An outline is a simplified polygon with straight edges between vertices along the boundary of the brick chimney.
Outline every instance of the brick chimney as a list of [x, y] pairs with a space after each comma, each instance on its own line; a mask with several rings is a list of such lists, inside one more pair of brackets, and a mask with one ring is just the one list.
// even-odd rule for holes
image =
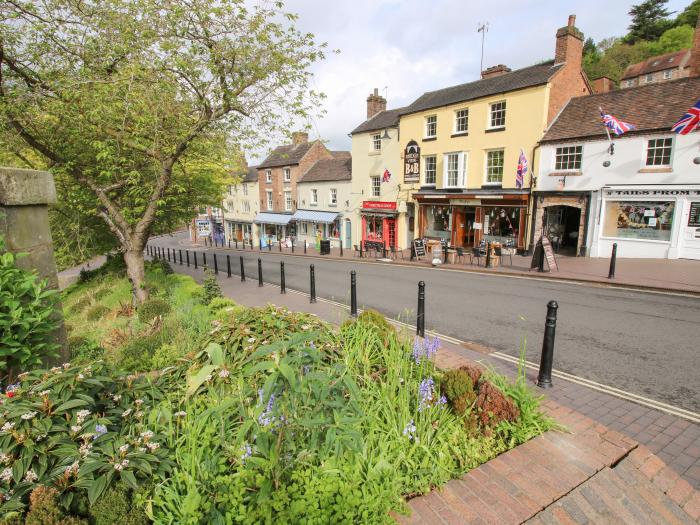
[[581, 67], [583, 48], [583, 33], [575, 27], [576, 15], [569, 15], [567, 26], [558, 29], [556, 35], [555, 64], [563, 63], [565, 62], [569, 65], [574, 65], [577, 69]]
[[492, 66], [481, 72], [481, 78], [484, 79], [499, 76], [511, 72], [510, 68], [503, 64], [497, 64], [499, 65]]
[[308, 142], [308, 133], [304, 132], [297, 131], [292, 133], [292, 142], [295, 146], [296, 145], [304, 144]]
[[700, 76], [700, 14], [699, 14], [694, 35], [694, 38], [691, 50], [691, 56], [689, 62], [689, 77], [695, 77]]
[[608, 77], [603, 76], [593, 80], [592, 83], [593, 92], [597, 94], [600, 93], [604, 93], [612, 91], [614, 88], [614, 84], [613, 80]]
[[378, 113], [386, 110], [387, 103], [386, 99], [378, 94], [378, 88], [374, 88], [373, 93], [368, 96], [367, 101], [367, 119], [370, 119]]

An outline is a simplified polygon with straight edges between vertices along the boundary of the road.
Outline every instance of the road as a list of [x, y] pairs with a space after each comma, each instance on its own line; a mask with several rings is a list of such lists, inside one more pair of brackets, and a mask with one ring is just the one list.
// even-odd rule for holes
[[[555, 299], [559, 306], [555, 348], [555, 369], [700, 413], [700, 298], [527, 278], [394, 265], [302, 257], [263, 252], [241, 252], [210, 248], [205, 251], [219, 253], [220, 269], [225, 269], [225, 253], [232, 254], [232, 270], [238, 276], [239, 254], [244, 256], [247, 277], [257, 278], [257, 257], [262, 258], [264, 281], [279, 284], [279, 261], [285, 260], [286, 287], [309, 292], [309, 264], [315, 264], [317, 296], [349, 304], [350, 270], [357, 271], [359, 307], [377, 309], [388, 316], [414, 324], [417, 299], [417, 283], [422, 280], [426, 283], [426, 328], [466, 341], [474, 342], [514, 356], [518, 355], [521, 344], [526, 344], [528, 360], [539, 361], [547, 302]], [[174, 247], [179, 244], [175, 238], [163, 237], [152, 244]]]

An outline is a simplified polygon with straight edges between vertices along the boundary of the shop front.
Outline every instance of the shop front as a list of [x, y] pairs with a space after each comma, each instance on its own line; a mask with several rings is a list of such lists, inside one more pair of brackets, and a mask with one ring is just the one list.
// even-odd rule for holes
[[293, 216], [293, 218], [297, 226], [298, 238], [298, 242], [307, 242], [311, 245], [319, 246], [321, 240], [330, 240], [332, 246], [339, 246], [341, 237], [341, 220], [339, 213], [314, 210], [297, 210]]
[[226, 226], [227, 236], [232, 242], [235, 241], [241, 242], [243, 241], [248, 242], [252, 237], [252, 229], [253, 225], [251, 222], [226, 220]]
[[613, 243], [617, 243], [617, 256], [622, 257], [647, 258], [679, 258], [700, 259], [700, 186], [668, 186], [618, 186], [604, 187], [600, 194], [599, 210], [591, 256], [606, 257], [610, 255]]
[[533, 241], [537, 242], [542, 236], [546, 236], [550, 241], [555, 251], [559, 254], [574, 256], [586, 256], [588, 249], [588, 220], [590, 213], [591, 193], [583, 191], [584, 192], [536, 192], [533, 197], [535, 204], [535, 217]]
[[360, 210], [362, 234], [362, 243], [365, 248], [374, 246], [377, 247], [396, 248], [398, 235], [397, 228], [397, 218], [398, 214], [396, 202], [368, 201], [364, 201]]
[[266, 212], [267, 213], [258, 213], [253, 222], [259, 226], [259, 237], [261, 246], [267, 246], [272, 243], [280, 242], [289, 243], [291, 246], [292, 239], [296, 237], [296, 225], [294, 224], [292, 214], [286, 214]]
[[512, 195], [478, 194], [442, 195], [417, 193], [414, 196], [419, 205], [419, 217], [418, 236], [427, 239], [440, 240], [452, 247], [469, 248], [478, 246], [483, 242], [491, 242], [523, 250], [525, 246], [525, 232], [527, 221], [528, 194], [522, 193]]

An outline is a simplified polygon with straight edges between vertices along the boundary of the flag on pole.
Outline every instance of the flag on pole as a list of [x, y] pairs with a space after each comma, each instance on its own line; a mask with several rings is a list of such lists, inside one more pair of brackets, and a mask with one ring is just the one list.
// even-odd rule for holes
[[528, 162], [523, 150], [521, 149], [517, 167], [516, 178], [516, 186], [519, 190], [523, 187], [524, 181], [524, 176], [528, 170]]
[[688, 110], [682, 118], [671, 127], [671, 130], [682, 135], [686, 135], [700, 127], [700, 100], [698, 100], [695, 105]]
[[601, 108], [600, 111], [601, 117], [606, 128], [614, 132], [618, 136], [623, 134], [628, 131], [635, 129], [635, 126], [620, 120], [610, 114], [604, 113]]
[[385, 170], [382, 177], [382, 182], [386, 183], [390, 182], [391, 176], [391, 174], [388, 169], [385, 169]]

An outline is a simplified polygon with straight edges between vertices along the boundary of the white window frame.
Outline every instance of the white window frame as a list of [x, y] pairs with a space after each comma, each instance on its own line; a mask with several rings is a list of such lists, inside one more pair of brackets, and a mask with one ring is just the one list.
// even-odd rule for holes
[[[555, 146], [553, 153], [553, 161], [552, 170], [556, 172], [580, 172], [581, 170], [583, 154], [583, 144], [568, 144], [566, 145]], [[559, 155], [560, 157], [559, 150], [567, 149], [567, 152], [562, 151], [561, 156], [569, 158], [578, 155], [578, 168], [557, 168], [557, 162]], [[571, 153], [571, 149], [580, 148], [579, 154]], [[568, 160], [566, 164], [570, 164], [570, 160]]]
[[[488, 121], [487, 129], [503, 129], [506, 127], [507, 117], [507, 100], [499, 100], [489, 104]], [[496, 111], [503, 112], [503, 120], [502, 124], [494, 125], [493, 126], [494, 114]], [[494, 106], [503, 104], [502, 109], [495, 109]]]
[[[437, 114], [433, 114], [425, 116], [424, 127], [424, 138], [426, 139], [437, 138]], [[429, 132], [430, 127], [434, 127], [432, 136]]]
[[307, 235], [308, 233], [308, 222], [304, 221], [302, 222], [301, 223], [301, 231], [302, 235]]
[[292, 211], [293, 204], [292, 199], [292, 194], [291, 190], [286, 190], [288, 191], [284, 191], [283, 198], [284, 196], [284, 203], [285, 211]]
[[668, 80], [672, 78], [673, 74], [673, 70], [672, 69], [668, 69], [663, 71], [663, 79]]
[[242, 187], [243, 189], [243, 194], [244, 196], [248, 196], [248, 188], [247, 183], [243, 183]]
[[[484, 185], [502, 186], [503, 182], [503, 177], [505, 173], [505, 148], [496, 148], [485, 151], [484, 176]], [[501, 176], [500, 181], [489, 181], [489, 155], [496, 152], [501, 152], [503, 155], [503, 162]]]
[[[469, 126], [469, 108], [461, 108], [454, 111], [454, 123], [453, 134], [467, 134]], [[464, 120], [464, 129], [460, 129], [460, 120]], [[460, 113], [466, 113], [466, 115], [460, 116]]]
[[[466, 188], [468, 158], [468, 152], [451, 152], [443, 154], [443, 188]], [[451, 167], [456, 167], [456, 172], [454, 175], [454, 184], [449, 183], [452, 170]], [[450, 163], [452, 158], [456, 164]]]
[[310, 205], [315, 206], [319, 205], [318, 204], [318, 190], [314, 188], [310, 190]]
[[291, 168], [287, 167], [286, 167], [284, 168], [283, 169], [283, 181], [286, 182], [291, 182]]
[[272, 190], [266, 190], [266, 198], [267, 210], [272, 212], [273, 208], [273, 194]]
[[[423, 168], [424, 172], [423, 175], [424, 185], [429, 186], [435, 186], [437, 181], [437, 155], [427, 155], [423, 157]], [[429, 182], [427, 177], [428, 173], [427, 169], [428, 165], [427, 159], [433, 159], [433, 168], [432, 177], [433, 175], [432, 181]]]
[[[381, 177], [378, 175], [370, 177], [370, 195], [373, 197], [381, 197]], [[375, 186], [375, 179], [378, 182]]]
[[337, 201], [338, 203], [337, 196], [337, 189], [335, 188], [330, 188], [329, 191], [329, 206], [337, 206]]
[[243, 208], [245, 213], [250, 213], [250, 205], [249, 201], [245, 200], [243, 203]]
[[[675, 141], [673, 136], [653, 136], [645, 138], [644, 143], [644, 148], [642, 158], [642, 169], [668, 168], [672, 167], [675, 147]], [[651, 140], [655, 141], [660, 140], [671, 140], [669, 156], [669, 164], [648, 164], [648, 154]]]
[[381, 150], [381, 134], [377, 133], [379, 134], [372, 134], [371, 137], [371, 151], [374, 152], [380, 152]]
[[653, 83], [653, 77], [654, 77], [653, 73], [649, 73], [644, 75], [644, 82], [647, 83]]
[[270, 170], [266, 170], [265, 173], [266, 178], [266, 182], [267, 184], [271, 184], [272, 182], [272, 171]]

